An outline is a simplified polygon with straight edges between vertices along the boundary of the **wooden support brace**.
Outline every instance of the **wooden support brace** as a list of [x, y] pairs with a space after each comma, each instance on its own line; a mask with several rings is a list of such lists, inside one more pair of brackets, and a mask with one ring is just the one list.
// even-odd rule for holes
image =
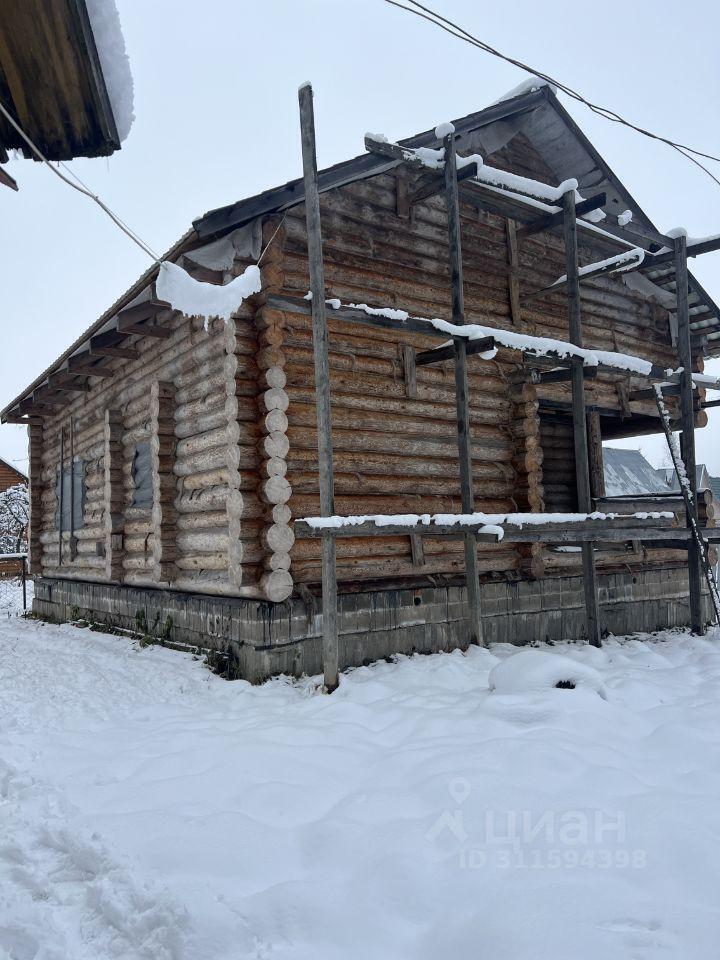
[[510, 313], [513, 324], [517, 326], [521, 323], [521, 310], [519, 268], [518, 230], [514, 220], [507, 218], [506, 223], [507, 255], [509, 268], [508, 279], [508, 286]]
[[[444, 138], [445, 162], [445, 193], [447, 210], [453, 323], [460, 325], [465, 324], [461, 231], [454, 130]], [[467, 342], [463, 339], [455, 338], [453, 342], [460, 481], [462, 510], [469, 513], [474, 510], [474, 504], [467, 365]], [[468, 626], [469, 642], [482, 645], [483, 639], [477, 544], [475, 534], [466, 533], [463, 538], [468, 602]]]
[[593, 498], [605, 497], [605, 485], [600, 416], [596, 411], [589, 411], [587, 415], [587, 434], [588, 438], [590, 491]]
[[[674, 258], [675, 264], [678, 332], [678, 357], [682, 371], [680, 376], [681, 452], [689, 487], [691, 505], [687, 517], [687, 528], [699, 527], [697, 508], [697, 481], [696, 476], [694, 394], [692, 376], [692, 353], [690, 340], [687, 262], [687, 243], [685, 235], [675, 238]], [[693, 538], [688, 551], [688, 558], [691, 630], [699, 635], [704, 632], [704, 622], [702, 608], [702, 570], [699, 544]]]
[[41, 476], [42, 468], [43, 428], [42, 423], [32, 422], [28, 428], [29, 444], [29, 504], [30, 508], [29, 529], [29, 570], [31, 574], [39, 576], [42, 572], [42, 546], [40, 538], [42, 527], [42, 485]]
[[[592, 508], [584, 384], [584, 373], [581, 361], [575, 360], [572, 364], [572, 394], [573, 432], [578, 508], [581, 513], [591, 512]], [[563, 223], [565, 246], [570, 342], [582, 348], [582, 333], [577, 228], [575, 205], [575, 190], [570, 190], [563, 195], [563, 207], [565, 215]], [[597, 579], [592, 543], [583, 543], [582, 548], [583, 586], [585, 595], [586, 627], [589, 644], [596, 646], [601, 646], [601, 636]]]
[[[454, 359], [455, 351], [453, 344], [451, 343], [441, 347], [417, 353], [415, 357], [415, 362], [417, 366], [422, 366]], [[493, 336], [474, 340], [465, 340], [466, 346], [465, 350], [466, 356], [474, 355], [491, 351], [495, 349], [496, 342]]]
[[417, 397], [416, 355], [415, 350], [411, 345], [404, 344], [400, 346], [401, 354], [401, 359], [405, 384], [406, 397], [412, 399]]
[[[310, 280], [314, 359], [320, 504], [322, 517], [334, 514], [334, 487], [328, 334], [326, 318], [324, 269], [318, 184], [312, 87], [308, 83], [299, 88], [299, 101]], [[329, 535], [324, 535], [322, 541], [323, 635], [323, 662], [325, 687], [328, 692], [335, 690], [339, 682], [337, 585], [335, 539]]]

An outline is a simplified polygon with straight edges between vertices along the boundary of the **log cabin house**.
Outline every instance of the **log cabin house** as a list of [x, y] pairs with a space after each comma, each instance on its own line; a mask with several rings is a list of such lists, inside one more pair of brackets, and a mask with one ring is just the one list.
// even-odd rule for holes
[[[602, 440], [663, 431], [660, 409], [647, 375], [611, 359], [620, 355], [644, 358], [660, 380], [671, 427], [681, 424], [681, 391], [690, 397], [692, 426], [706, 425], [704, 385], [678, 379], [682, 313], [673, 249], [695, 253], [691, 242], [660, 234], [546, 85], [531, 84], [508, 98], [455, 122], [453, 134], [437, 128], [395, 145], [369, 136], [369, 152], [320, 172], [318, 183], [329, 348], [334, 514], [356, 517], [458, 514], [468, 505], [488, 515], [589, 513], [586, 491], [578, 486], [576, 393], [584, 390], [591, 508], [605, 514], [618, 508], [603, 490]], [[43, 617], [82, 618], [163, 635], [169, 641], [224, 651], [237, 674], [256, 680], [277, 672], [317, 672], [323, 660], [323, 546], [332, 539], [298, 520], [322, 514], [311, 303], [312, 276], [304, 179], [205, 214], [165, 256], [199, 280], [223, 284], [260, 260], [262, 287], [227, 321], [182, 317], [156, 295], [157, 265], [148, 271], [2, 413], [3, 421], [29, 424], [31, 494], [30, 565], [36, 580], [34, 610]], [[584, 562], [592, 562], [600, 631], [623, 633], [689, 623], [689, 548], [683, 498], [666, 497], [662, 523], [635, 514], [625, 536], [603, 525], [587, 552], [581, 526], [555, 534], [542, 525], [525, 537], [472, 534], [476, 600], [466, 591], [467, 540], [397, 523], [369, 538], [348, 528], [335, 538], [340, 667], [400, 652], [448, 650], [468, 643], [468, 603], [479, 603], [484, 640], [529, 641], [587, 636]], [[458, 461], [457, 364], [435, 328], [403, 317], [456, 319], [459, 287], [466, 321], [492, 328], [499, 350], [466, 348], [468, 489], [462, 489]], [[720, 312], [708, 293], [688, 274], [685, 331], [695, 374], [720, 350]], [[606, 351], [587, 362], [532, 348], [532, 337], [569, 343], [568, 289], [572, 280], [585, 351]], [[453, 259], [452, 209], [431, 152], [450, 142], [457, 151], [457, 251], [462, 240], [461, 276]], [[565, 199], [572, 196], [578, 263], [595, 267], [568, 278]], [[479, 153], [493, 176], [470, 175], [461, 158]], [[706, 533], [714, 527], [713, 509], [700, 495], [696, 512]], [[639, 498], [623, 510], [653, 510]]]

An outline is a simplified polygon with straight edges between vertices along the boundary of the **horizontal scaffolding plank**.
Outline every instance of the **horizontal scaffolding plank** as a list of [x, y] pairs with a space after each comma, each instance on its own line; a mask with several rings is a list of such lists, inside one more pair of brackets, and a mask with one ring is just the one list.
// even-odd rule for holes
[[[679, 383], [679, 375], [637, 356], [608, 351], [579, 348], [566, 341], [524, 335], [502, 329], [473, 324], [470, 320], [462, 327], [440, 319], [429, 319], [410, 315], [400, 308], [377, 308], [344, 304], [336, 305], [339, 301], [327, 300], [332, 309], [328, 313], [328, 320], [337, 319], [351, 323], [358, 323], [399, 332], [407, 331], [441, 338], [447, 342], [448, 337], [467, 339], [469, 349], [473, 342], [494, 338], [494, 347], [523, 352], [524, 361], [531, 366], [547, 363], [569, 365], [574, 357], [582, 359], [585, 367], [594, 369], [599, 372], [663, 383]], [[280, 295], [269, 295], [267, 304], [271, 309], [306, 314], [311, 313], [310, 300]], [[696, 374], [696, 382], [703, 387], [720, 389], [720, 380]]]
[[672, 512], [665, 515], [644, 513], [636, 515], [600, 515], [596, 518], [570, 519], [564, 514], [509, 515], [505, 516], [480, 515], [452, 518], [440, 514], [436, 518], [411, 515], [346, 518], [308, 518], [295, 521], [295, 537], [322, 537], [323, 533], [342, 538], [373, 536], [414, 535], [443, 538], [460, 538], [469, 533], [475, 534], [479, 542], [493, 543], [506, 542], [547, 542], [570, 543], [668, 538], [673, 539], [688, 539], [688, 530], [677, 527], [677, 518]]

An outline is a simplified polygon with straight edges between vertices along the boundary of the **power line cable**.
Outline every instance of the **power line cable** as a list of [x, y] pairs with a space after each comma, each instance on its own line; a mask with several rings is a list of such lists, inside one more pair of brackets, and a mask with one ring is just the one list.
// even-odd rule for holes
[[407, 0], [412, 6], [406, 6], [397, 0], [383, 0], [388, 4], [428, 21], [458, 39], [462, 40], [555, 86], [567, 95], [586, 106], [593, 112], [609, 120], [627, 127], [645, 136], [666, 144], [696, 165], [720, 187], [720, 179], [695, 157], [699, 157], [720, 163], [720, 158], [708, 153], [677, 142], [636, 125], [611, 109], [592, 103], [575, 90], [545, 73], [534, 68], [523, 62], [503, 53], [476, 37], [464, 28], [416, 0]]
[[52, 164], [20, 126], [0, 101], [0, 112], [23, 139], [39, 159], [57, 176], [70, 187], [95, 202], [118, 227], [156, 263], [160, 262], [159, 257], [146, 242], [135, 233], [119, 216], [72, 171], [65, 164], [61, 164], [78, 183], [75, 183]]

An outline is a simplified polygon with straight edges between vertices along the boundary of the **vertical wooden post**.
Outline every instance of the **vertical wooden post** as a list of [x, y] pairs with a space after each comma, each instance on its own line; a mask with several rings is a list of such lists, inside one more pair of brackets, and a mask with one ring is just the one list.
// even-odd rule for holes
[[30, 496], [29, 562], [29, 570], [31, 574], [42, 574], [42, 555], [43, 551], [40, 535], [42, 527], [42, 465], [43, 427], [42, 422], [31, 421], [28, 429], [29, 441], [29, 472]]
[[76, 519], [75, 514], [75, 476], [74, 453], [74, 419], [71, 414], [69, 424], [69, 443], [70, 447], [69, 451], [70, 469], [70, 523], [69, 554], [71, 562], [76, 559], [77, 551], [77, 540], [75, 536]]
[[[462, 259], [461, 231], [454, 132], [450, 132], [444, 139], [445, 159], [445, 186], [447, 210], [452, 302], [452, 322], [459, 325], [465, 323]], [[454, 338], [454, 362], [462, 513], [474, 513], [474, 500], [469, 408], [466, 341], [460, 338]], [[475, 535], [467, 532], [464, 536], [464, 551], [468, 600], [468, 629], [470, 642], [479, 645], [483, 644], [479, 575]]]
[[[584, 373], [582, 361], [574, 360], [571, 366], [574, 447], [578, 510], [582, 513], [592, 512], [585, 400]], [[582, 334], [577, 231], [575, 203], [575, 190], [570, 190], [563, 195], [564, 217], [564, 233], [568, 287], [569, 331], [571, 343], [582, 347]], [[596, 647], [601, 645], [598, 593], [593, 543], [583, 543], [582, 548], [583, 583], [586, 614], [586, 629], [589, 642]]]
[[[318, 186], [312, 86], [308, 82], [299, 88], [299, 101], [307, 231], [312, 315], [316, 402], [319, 483], [321, 515], [325, 517], [334, 515], [334, 488], [330, 382], [320, 210]], [[322, 538], [323, 649], [324, 684], [328, 693], [338, 687], [338, 641], [336, 555], [335, 538], [326, 532]]]
[[64, 426], [61, 426], [60, 437], [60, 456], [59, 479], [59, 521], [58, 558], [58, 565], [62, 567], [63, 557], [64, 510], [64, 462], [65, 458], [64, 443], [64, 437], [65, 433]]
[[605, 496], [604, 466], [602, 450], [602, 438], [600, 420], [600, 414], [596, 411], [592, 411], [587, 414], [587, 425], [589, 452], [590, 478], [590, 488], [592, 497], [600, 498]]
[[23, 612], [26, 612], [27, 608], [27, 588], [26, 584], [27, 578], [27, 559], [24, 555], [21, 562], [22, 564], [22, 585], [23, 607]]
[[[693, 399], [692, 364], [689, 318], [686, 236], [680, 236], [675, 239], [675, 271], [677, 306], [677, 332], [679, 360], [682, 368], [680, 381], [681, 433], [681, 453], [689, 485], [693, 516], [688, 511], [687, 524], [691, 528], [693, 518], [698, 529], [696, 465], [694, 426], [695, 421]], [[690, 624], [692, 632], [700, 634], [705, 631], [702, 610], [702, 578], [700, 548], [695, 538], [691, 537], [689, 541], [688, 556], [690, 611]]]
[[511, 320], [514, 325], [519, 325], [521, 321], [520, 285], [518, 276], [519, 264], [519, 254], [517, 232], [515, 221], [511, 219], [506, 219], [507, 258], [509, 267], [508, 280], [508, 286]]

